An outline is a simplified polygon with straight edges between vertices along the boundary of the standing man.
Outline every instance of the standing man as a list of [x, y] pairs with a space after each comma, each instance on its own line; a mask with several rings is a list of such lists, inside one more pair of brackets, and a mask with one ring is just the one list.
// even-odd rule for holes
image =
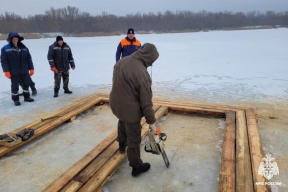
[[140, 41], [135, 38], [134, 28], [129, 28], [127, 32], [127, 37], [123, 38], [120, 42], [117, 48], [116, 55], [116, 63], [120, 58], [122, 54], [122, 58], [130, 55], [136, 51], [141, 47], [141, 45]]
[[73, 70], [75, 69], [75, 65], [71, 49], [70, 48], [63, 40], [62, 36], [58, 36], [57, 35], [56, 40], [53, 44], [49, 46], [48, 54], [47, 56], [51, 69], [54, 73], [54, 97], [58, 97], [58, 93], [60, 88], [61, 80], [61, 76], [63, 79], [63, 85], [64, 93], [69, 94], [73, 93], [70, 91], [68, 87], [69, 79], [69, 73], [70, 65]]
[[[37, 93], [37, 91], [35, 87], [35, 83], [33, 82], [31, 77], [29, 73], [29, 71], [27, 71], [27, 76], [29, 84], [30, 87], [32, 91], [32, 95], [36, 95]], [[7, 40], [8, 45], [9, 43], [9, 37], [11, 33], [12, 33], [14, 32], [10, 32], [8, 35]], [[23, 84], [21, 80], [20, 85], [23, 91]], [[18, 94], [20, 95], [18, 96], [23, 96], [23, 92]]]
[[142, 117], [145, 116], [147, 124], [149, 124], [155, 134], [156, 129], [155, 124], [155, 114], [153, 109], [151, 85], [152, 81], [147, 70], [159, 56], [159, 54], [156, 48], [153, 44], [145, 43], [139, 50], [131, 55], [121, 59], [114, 66], [112, 90], [111, 91], [109, 101], [113, 114], [119, 119], [118, 124], [118, 135], [117, 140], [119, 143], [119, 153], [125, 153], [126, 146], [128, 146], [127, 153], [129, 164], [132, 168], [132, 176], [136, 177], [140, 174], [149, 170], [151, 165], [148, 163], [143, 163], [140, 156], [141, 131], [142, 127], [140, 123]]
[[29, 85], [27, 74], [28, 70], [31, 77], [34, 73], [34, 68], [31, 56], [28, 48], [21, 42], [25, 39], [19, 35], [19, 34], [15, 32], [11, 32], [8, 36], [8, 44], [1, 48], [1, 65], [4, 73], [7, 78], [11, 79], [11, 87], [12, 99], [15, 105], [17, 106], [21, 105], [19, 98], [19, 84], [23, 82], [23, 89], [24, 101], [33, 103], [34, 99], [30, 98], [30, 94], [28, 89]]

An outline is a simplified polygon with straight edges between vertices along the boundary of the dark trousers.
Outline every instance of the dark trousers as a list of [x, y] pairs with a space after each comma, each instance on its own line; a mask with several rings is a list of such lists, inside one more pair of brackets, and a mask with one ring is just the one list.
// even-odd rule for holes
[[[29, 85], [32, 91], [33, 90], [35, 89], [35, 83], [33, 82], [31, 77], [29, 73], [27, 73], [27, 77], [29, 84]], [[23, 83], [21, 80], [20, 85], [22, 88], [23, 90]]]
[[11, 78], [11, 88], [12, 100], [15, 101], [19, 101], [19, 95], [18, 90], [19, 92], [19, 85], [21, 81], [23, 84], [23, 92], [24, 98], [29, 98], [30, 96], [30, 94], [28, 90], [29, 86], [28, 77], [27, 79], [27, 74], [23, 74], [19, 75], [12, 75]]
[[143, 163], [140, 157], [140, 151], [141, 135], [141, 131], [142, 127], [140, 123], [140, 121], [136, 123], [126, 123], [119, 120], [118, 123], [118, 134], [117, 141], [122, 144], [127, 144], [127, 155], [130, 167], [137, 167], [142, 165]]
[[68, 89], [69, 77], [69, 70], [62, 70], [64, 71], [60, 71], [54, 72], [54, 90], [58, 91], [60, 88], [61, 80], [61, 76], [63, 79], [63, 89], [67, 90]]

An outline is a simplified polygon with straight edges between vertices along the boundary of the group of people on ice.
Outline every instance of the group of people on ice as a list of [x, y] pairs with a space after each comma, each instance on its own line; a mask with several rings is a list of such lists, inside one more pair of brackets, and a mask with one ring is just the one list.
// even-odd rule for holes
[[[25, 39], [16, 32], [10, 32], [7, 39], [8, 44], [2, 47], [1, 52], [1, 65], [4, 73], [7, 78], [11, 80], [11, 91], [12, 99], [15, 105], [17, 106], [21, 105], [19, 98], [20, 94], [19, 93], [19, 84], [23, 90], [24, 102], [32, 102], [35, 100], [30, 97], [29, 86], [32, 91], [32, 95], [36, 95], [37, 91], [35, 87], [35, 83], [32, 81], [31, 77], [34, 73], [34, 67], [31, 55], [28, 48], [21, 42]], [[47, 54], [48, 59], [51, 69], [54, 73], [54, 97], [57, 97], [60, 86], [62, 76], [63, 82], [64, 93], [72, 94], [68, 87], [69, 79], [69, 72], [70, 66], [74, 71], [75, 65], [72, 53], [70, 47], [63, 40], [62, 36], [57, 36], [55, 42], [49, 46], [48, 56]]]
[[[141, 131], [142, 127], [140, 123], [142, 117], [144, 116], [154, 134], [156, 130], [155, 124], [156, 120], [152, 101], [152, 91], [151, 89], [152, 81], [147, 70], [157, 59], [160, 56], [154, 44], [146, 43], [142, 45], [135, 37], [134, 29], [129, 28], [127, 32], [127, 36], [121, 40], [117, 47], [116, 56], [116, 62], [113, 73], [113, 82], [109, 100], [113, 114], [119, 119], [118, 124], [118, 135], [117, 140], [119, 143], [119, 153], [125, 153], [127, 147], [127, 155], [129, 164], [132, 168], [132, 176], [137, 176], [150, 169], [150, 164], [142, 162], [140, 155]], [[19, 85], [21, 85], [23, 90], [24, 101], [29, 102], [35, 101], [30, 96], [29, 85], [34, 96], [37, 92], [34, 83], [31, 78], [34, 73], [34, 67], [29, 50], [22, 42], [25, 39], [15, 32], [10, 32], [7, 39], [8, 44], [1, 48], [1, 65], [6, 77], [11, 80], [11, 89], [12, 99], [17, 107], [20, 105], [19, 96]], [[47, 57], [51, 69], [54, 73], [54, 97], [58, 97], [62, 76], [63, 80], [64, 93], [70, 94], [73, 92], [68, 89], [69, 77], [69, 68], [75, 69], [75, 65], [71, 49], [61, 36], [57, 36], [55, 42], [49, 46]]]

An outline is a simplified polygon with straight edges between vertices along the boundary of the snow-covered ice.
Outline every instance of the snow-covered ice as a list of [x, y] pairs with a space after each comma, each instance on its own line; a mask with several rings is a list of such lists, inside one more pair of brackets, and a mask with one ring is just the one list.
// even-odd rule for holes
[[[288, 68], [288, 56], [287, 52], [288, 44], [288, 28], [279, 28], [277, 29], [229, 31], [215, 31], [191, 33], [159, 34], [136, 34], [136, 36], [143, 44], [147, 42], [155, 44], [160, 54], [159, 58], [154, 64], [152, 68], [148, 68], [149, 74], [152, 70], [153, 91], [154, 96], [175, 99], [184, 99], [199, 102], [222, 103], [229, 105], [245, 105], [253, 103], [252, 108], [266, 102], [287, 103], [288, 93], [288, 78], [287, 74]], [[70, 71], [70, 89], [74, 91], [72, 95], [64, 95], [61, 89], [59, 98], [53, 98], [53, 74], [50, 69], [47, 59], [48, 46], [54, 42], [55, 38], [28, 40], [22, 42], [30, 49], [36, 72], [32, 78], [39, 93], [34, 97], [35, 103], [25, 103], [21, 100], [22, 106], [15, 107], [11, 99], [10, 90], [10, 82], [4, 75], [0, 75], [0, 134], [6, 133], [37, 119], [42, 115], [46, 115], [58, 110], [64, 106], [96, 92], [109, 93], [111, 87], [113, 67], [115, 63], [115, 54], [118, 43], [125, 35], [106, 37], [84, 37], [80, 38], [70, 37], [63, 37], [65, 41], [71, 46], [77, 69]], [[267, 131], [263, 129], [260, 135], [269, 139], [264, 141], [264, 151], [268, 151], [278, 155], [288, 153], [284, 148], [279, 151], [279, 146], [272, 146], [269, 142], [281, 137], [281, 141], [285, 139], [286, 132], [277, 130], [275, 135], [266, 136]], [[80, 116], [73, 124], [71, 129], [75, 131], [84, 117]], [[79, 150], [73, 157], [80, 158], [90, 150], [83, 151]], [[40, 142], [55, 133], [52, 132], [34, 142]], [[213, 146], [215, 151], [220, 150], [221, 140]], [[97, 136], [91, 146], [103, 139], [101, 136]], [[0, 160], [0, 165], [13, 157], [13, 152], [12, 156]], [[222, 130], [223, 122], [219, 121], [218, 131]], [[45, 155], [44, 151], [38, 151], [38, 156]], [[259, 127], [267, 127], [264, 123], [260, 122]], [[7, 41], [0, 41], [0, 45], [5, 45]], [[58, 132], [62, 132], [67, 127], [62, 127]], [[284, 180], [283, 185], [287, 185], [288, 181]], [[26, 147], [38, 147], [32, 144]], [[5, 185], [6, 189], [11, 189], [9, 185]], [[106, 131], [104, 135], [105, 137], [110, 133]], [[280, 171], [288, 168], [280, 167]], [[90, 118], [85, 117], [85, 122]], [[33, 162], [26, 158], [25, 161]], [[71, 140], [71, 145], [75, 143]], [[54, 161], [55, 166], [59, 168]]]

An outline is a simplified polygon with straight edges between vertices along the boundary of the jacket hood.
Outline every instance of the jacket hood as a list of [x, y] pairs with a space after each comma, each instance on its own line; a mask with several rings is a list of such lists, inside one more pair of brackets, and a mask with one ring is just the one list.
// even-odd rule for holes
[[24, 39], [24, 38], [20, 36], [17, 32], [11, 32], [8, 34], [7, 41], [9, 41], [10, 44], [12, 42], [12, 38], [14, 37], [18, 37], [18, 42], [25, 40]]
[[146, 68], [150, 66], [152, 66], [153, 62], [155, 62], [159, 56], [157, 49], [154, 44], [146, 43], [145, 44], [141, 46], [138, 50], [139, 51], [134, 52], [131, 56], [133, 56], [135, 58], [140, 59]]

